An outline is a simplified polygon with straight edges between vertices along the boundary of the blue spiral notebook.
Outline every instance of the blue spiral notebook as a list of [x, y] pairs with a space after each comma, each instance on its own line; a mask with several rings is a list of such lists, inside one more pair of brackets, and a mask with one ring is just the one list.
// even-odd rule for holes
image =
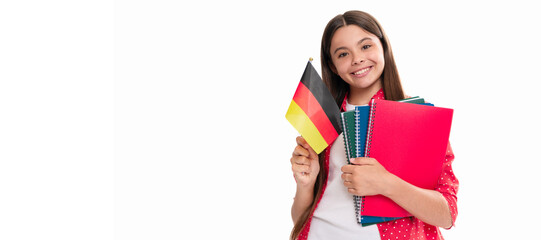
[[[364, 157], [368, 125], [370, 109], [368, 105], [366, 106], [356, 106], [354, 111], [355, 127], [355, 157]], [[363, 198], [358, 196], [354, 196], [356, 215], [358, 223], [366, 226], [382, 222], [391, 221], [399, 218], [384, 217], [374, 216], [365, 216], [361, 215], [362, 209], [362, 204]]]
[[[350, 158], [363, 157], [364, 155], [364, 147], [366, 139], [366, 133], [368, 122], [368, 113], [370, 107], [366, 106], [366, 120], [364, 120], [364, 115], [363, 117], [359, 116], [358, 119], [363, 119], [363, 121], [357, 121], [356, 110], [341, 113], [341, 126], [343, 130], [343, 134], [346, 152], [347, 159], [347, 163], [350, 164], [349, 160]], [[357, 222], [365, 226], [397, 219], [398, 218], [389, 218], [374, 216], [360, 216], [361, 208], [361, 197], [354, 195], [353, 200], [354, 205], [356, 214]], [[364, 131], [357, 131], [358, 128], [364, 128]], [[364, 110], [358, 110], [363, 114]], [[359, 136], [364, 134], [364, 137]], [[356, 147], [361, 146], [362, 148]]]

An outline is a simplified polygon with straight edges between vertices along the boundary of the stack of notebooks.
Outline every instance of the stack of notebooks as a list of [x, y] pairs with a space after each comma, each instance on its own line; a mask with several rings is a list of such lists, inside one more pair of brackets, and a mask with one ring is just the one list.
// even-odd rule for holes
[[[356, 106], [354, 110], [341, 113], [341, 125], [343, 133], [348, 164], [350, 158], [363, 157], [369, 157], [374, 158], [390, 172], [413, 185], [426, 189], [435, 189], [439, 179], [446, 153], [452, 120], [453, 110], [447, 108], [435, 107], [431, 104], [425, 102], [423, 98], [415, 97], [398, 101], [372, 100], [368, 106]], [[355, 209], [358, 223], [364, 226], [411, 216], [411, 214], [389, 199], [381, 195], [361, 197], [354, 196]]]

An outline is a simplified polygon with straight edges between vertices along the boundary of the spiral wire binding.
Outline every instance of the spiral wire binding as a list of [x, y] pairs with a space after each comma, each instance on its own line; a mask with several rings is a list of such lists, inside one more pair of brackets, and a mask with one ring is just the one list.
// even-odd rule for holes
[[[355, 131], [356, 137], [355, 135], [356, 153], [356, 157], [360, 156], [360, 148], [359, 150], [360, 142], [360, 136], [359, 138], [360, 130], [360, 114], [357, 108], [355, 108]], [[361, 213], [362, 209], [362, 205], [361, 203], [362, 199], [360, 196], [354, 195], [354, 201], [355, 211], [358, 224], [359, 223], [361, 223], [363, 219]]]
[[373, 100], [372, 99], [371, 105], [370, 114], [368, 131], [366, 144], [367, 144], [365, 152], [365, 157], [369, 157], [370, 155], [371, 145], [373, 129], [374, 121], [376, 110], [376, 102]]
[[351, 164], [349, 158], [350, 160], [350, 156], [351, 157], [349, 153], [350, 152], [350, 148], [349, 143], [347, 139], [347, 119], [344, 115], [344, 113], [341, 113], [340, 116], [342, 120], [343, 130], [342, 128], [343, 134], [343, 136], [345, 145], [345, 149], [347, 158], [346, 160], [348, 164]]
[[[344, 113], [341, 113], [341, 115], [343, 126], [343, 136], [345, 144], [345, 148], [347, 159], [346, 159], [348, 164], [351, 164], [350, 159], [352, 157], [351, 154], [350, 147], [348, 139], [349, 135], [346, 133], [348, 133], [347, 129], [348, 123], [347, 119], [344, 115]], [[354, 196], [353, 200], [356, 214], [357, 222], [361, 223], [360, 209], [360, 201], [359, 196], [354, 195]]]
[[[372, 138], [373, 129], [374, 121], [376, 110], [376, 102], [372, 99], [371, 104], [369, 119], [368, 130], [367, 136], [365, 153], [365, 157], [370, 157], [371, 144]], [[360, 212], [362, 213], [364, 210], [365, 202], [365, 198], [363, 197], [359, 197], [360, 199]], [[359, 218], [358, 216], [359, 223], [361, 223], [362, 219], [363, 219], [361, 215]]]

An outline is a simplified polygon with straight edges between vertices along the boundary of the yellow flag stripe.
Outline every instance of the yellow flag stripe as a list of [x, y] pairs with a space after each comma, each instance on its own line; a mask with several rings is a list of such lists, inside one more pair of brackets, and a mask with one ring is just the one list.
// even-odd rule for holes
[[314, 124], [301, 108], [294, 102], [296, 101], [292, 101], [286, 114], [286, 118], [297, 130], [314, 150], [318, 154], [322, 152], [328, 145], [327, 143], [320, 133], [317, 128]]

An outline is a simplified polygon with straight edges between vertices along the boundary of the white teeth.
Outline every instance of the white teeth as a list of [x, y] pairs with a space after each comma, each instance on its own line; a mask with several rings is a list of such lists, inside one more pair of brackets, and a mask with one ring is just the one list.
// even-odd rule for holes
[[369, 69], [370, 68], [367, 68], [363, 69], [359, 71], [354, 73], [355, 75], [359, 75], [364, 73], [368, 71]]

